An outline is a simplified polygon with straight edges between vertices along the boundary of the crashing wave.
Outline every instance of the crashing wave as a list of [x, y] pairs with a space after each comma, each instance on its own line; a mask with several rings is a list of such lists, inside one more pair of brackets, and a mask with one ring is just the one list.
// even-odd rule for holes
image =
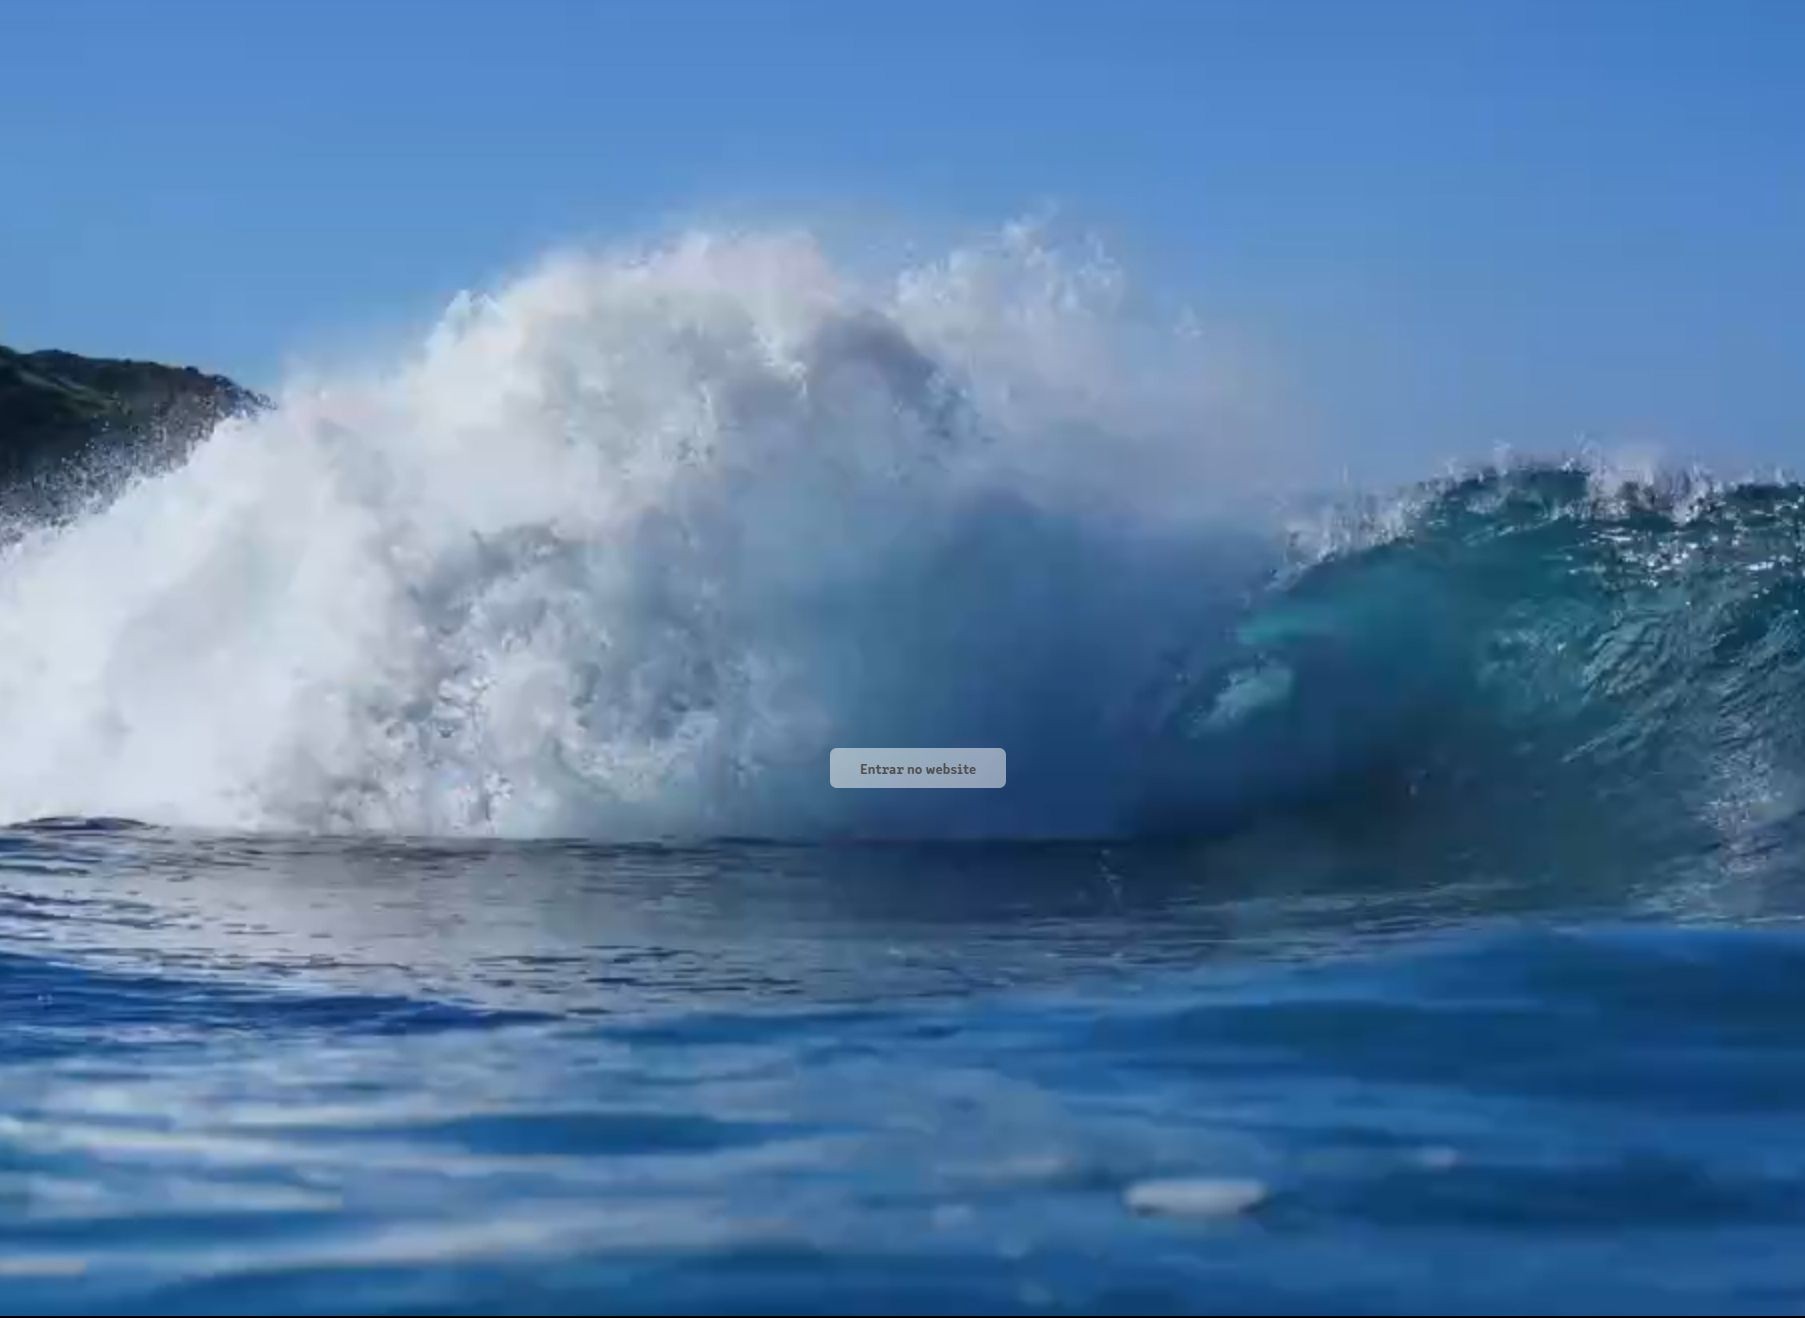
[[[1080, 836], [1215, 832], [1278, 815], [1416, 828], [1424, 821], [1515, 821], [1557, 799], [1674, 841], [1754, 837], [1793, 818], [1805, 796], [1800, 486], [1613, 473], [1593, 462], [1487, 471], [1336, 509], [1283, 560], [1275, 500], [1309, 470], [1237, 410], [1235, 386], [1187, 328], [1138, 313], [1113, 266], [1068, 260], [1016, 229], [994, 244], [874, 282], [850, 275], [805, 236], [692, 237], [638, 253], [564, 256], [490, 297], [461, 297], [416, 353], [388, 370], [291, 387], [268, 414], [226, 422], [179, 469], [145, 477], [97, 513], [29, 533], [0, 553], [0, 817], [117, 816], [220, 829], [603, 837]], [[1005, 792], [834, 792], [826, 780], [833, 745], [1005, 746], [1011, 783]]]
[[[1284, 469], [1262, 437], [1236, 422], [1234, 379], [1214, 367], [1190, 326], [1140, 314], [1108, 263], [1065, 259], [1019, 228], [994, 243], [880, 280], [855, 278], [805, 236], [691, 237], [643, 252], [563, 256], [492, 296], [460, 298], [416, 353], [394, 368], [289, 388], [271, 413], [222, 425], [179, 470], [145, 478], [96, 515], [28, 535], [0, 558], [0, 817], [109, 814], [215, 828], [605, 836], [1096, 832], [1119, 823], [1137, 752], [1117, 720], [1122, 697], [1247, 580], [1251, 551], [1229, 515]], [[1007, 745], [1016, 759], [1008, 794], [837, 794], [826, 789], [826, 751], [834, 745]]]

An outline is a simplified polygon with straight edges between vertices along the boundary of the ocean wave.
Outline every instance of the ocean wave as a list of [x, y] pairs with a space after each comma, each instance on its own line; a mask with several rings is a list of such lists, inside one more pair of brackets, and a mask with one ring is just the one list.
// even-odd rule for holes
[[[110, 816], [225, 830], [607, 838], [1082, 837], [1223, 832], [1277, 814], [1380, 822], [1515, 820], [1555, 799], [1660, 835], [1747, 839], [1794, 818], [1801, 795], [1801, 487], [1614, 473], [1593, 462], [1488, 470], [1363, 502], [1344, 500], [1284, 549], [1279, 496], [1312, 473], [1235, 409], [1233, 385], [1185, 325], [1145, 314], [1107, 262], [1071, 260], [1016, 229], [993, 244], [877, 280], [855, 278], [802, 235], [692, 236], [639, 252], [561, 256], [491, 297], [460, 297], [418, 350], [393, 366], [290, 386], [270, 412], [224, 423], [179, 469], [147, 476], [86, 517], [29, 531], [0, 552], [0, 818]], [[833, 792], [826, 754], [835, 745], [1005, 746], [1011, 783], [1003, 792]]]
[[[1339, 547], [1311, 552], [1238, 622], [1234, 653], [1173, 677], [1166, 761], [1180, 777], [1198, 762], [1233, 765], [1220, 789], [1236, 808], [1358, 812], [1388, 828], [1419, 819], [1471, 837], [1564, 825], [1673, 845], [1752, 847], [1795, 822], [1805, 801], [1804, 683], [1805, 487], [1783, 481], [1720, 483], [1694, 472], [1633, 479], [1574, 462], [1489, 469], [1411, 490], [1376, 517], [1357, 509]], [[1179, 821], [1195, 813], [1181, 792], [1166, 814]]]
[[[645, 251], [562, 256], [490, 297], [460, 297], [418, 350], [397, 364], [291, 386], [268, 413], [224, 424], [177, 470], [145, 477], [95, 514], [28, 533], [0, 556], [0, 818], [109, 815], [219, 829], [612, 837], [1087, 834], [1113, 828], [1134, 785], [1134, 745], [1115, 721], [1121, 698], [1252, 581], [1261, 539], [1237, 512], [1284, 468], [1269, 442], [1235, 422], [1234, 388], [1187, 321], [1144, 313], [1108, 262], [1062, 255], [1015, 228], [992, 243], [880, 279], [855, 277], [804, 235], [689, 236]], [[834, 745], [1002, 745], [1017, 758], [1008, 793], [833, 793], [826, 785], [827, 750]]]

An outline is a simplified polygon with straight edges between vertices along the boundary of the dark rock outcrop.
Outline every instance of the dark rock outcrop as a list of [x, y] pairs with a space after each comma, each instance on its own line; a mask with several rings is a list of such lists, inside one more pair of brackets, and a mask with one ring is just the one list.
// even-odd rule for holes
[[20, 352], [0, 346], [0, 503], [12, 512], [33, 515], [55, 514], [77, 501], [105, 493], [128, 473], [166, 466], [177, 461], [222, 419], [268, 407], [268, 400], [222, 376], [142, 361], [89, 358], [61, 351]]

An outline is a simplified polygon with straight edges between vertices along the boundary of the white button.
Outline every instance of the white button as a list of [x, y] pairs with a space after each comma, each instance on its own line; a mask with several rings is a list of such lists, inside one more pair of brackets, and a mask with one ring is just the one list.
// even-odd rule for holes
[[944, 789], [1004, 787], [1007, 777], [1006, 754], [1002, 748], [833, 748], [830, 753], [830, 782], [834, 788]]

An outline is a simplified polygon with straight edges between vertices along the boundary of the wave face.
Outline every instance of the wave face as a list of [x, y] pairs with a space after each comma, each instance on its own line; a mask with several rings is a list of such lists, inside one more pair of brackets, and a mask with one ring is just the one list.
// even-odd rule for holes
[[[1219, 780], [1215, 799], [1245, 813], [1276, 806], [1385, 830], [1421, 826], [1476, 846], [1510, 833], [1556, 850], [1581, 836], [1663, 857], [1712, 849], [1753, 863], [1791, 839], [1805, 795], [1805, 487], [1789, 483], [1719, 486], [1699, 477], [1627, 481], [1577, 467], [1523, 467], [1428, 486], [1364, 519], [1341, 519], [1342, 545], [1281, 583], [1241, 621], [1232, 656], [1181, 676], [1168, 712], [1167, 762], [1191, 773], [1206, 764]], [[1164, 814], [1174, 827], [1195, 818], [1196, 800], [1177, 797]]]
[[[1018, 229], [992, 244], [875, 281], [849, 274], [804, 236], [692, 237], [636, 254], [560, 257], [492, 297], [460, 298], [420, 349], [392, 369], [288, 388], [270, 414], [222, 425], [178, 471], [145, 477], [96, 514], [24, 536], [0, 561], [0, 818], [107, 814], [221, 829], [602, 836], [1055, 833], [1111, 831], [1125, 818], [1141, 738], [1121, 726], [1124, 702], [1175, 648], [1182, 653], [1248, 580], [1255, 552], [1221, 511], [1260, 487], [1260, 444], [1231, 442], [1234, 390], [1188, 328], [1140, 317], [1108, 263], [1062, 257]], [[826, 751], [834, 745], [1006, 745], [1016, 760], [1008, 793], [834, 793], [826, 788]]]

